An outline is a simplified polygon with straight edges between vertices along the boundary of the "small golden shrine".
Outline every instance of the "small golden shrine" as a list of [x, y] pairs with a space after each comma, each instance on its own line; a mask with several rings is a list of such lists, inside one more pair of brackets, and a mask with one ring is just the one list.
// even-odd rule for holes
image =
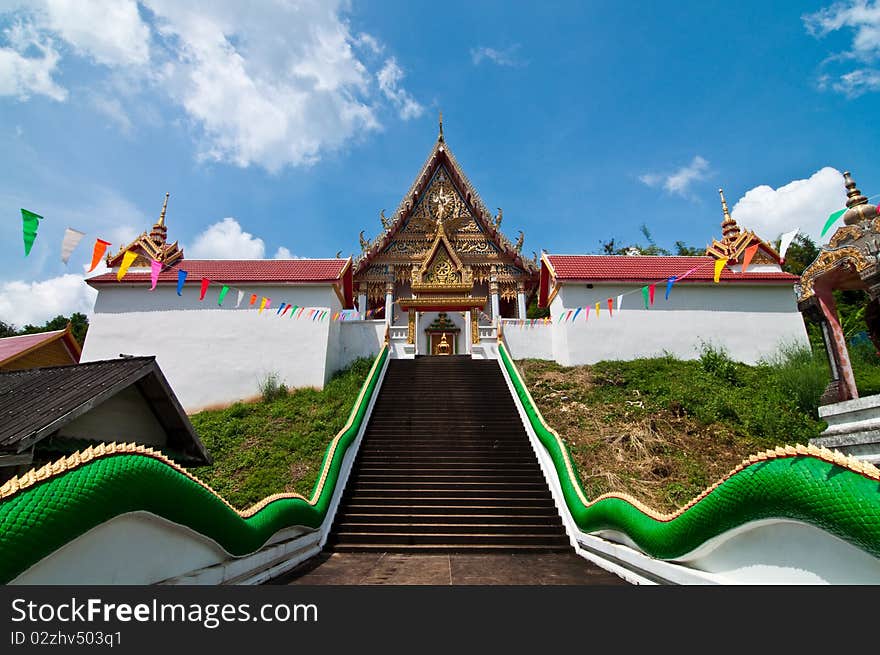
[[171, 244], [167, 244], [167, 228], [165, 224], [165, 219], [168, 200], [170, 193], [166, 193], [159, 219], [153, 226], [149, 233], [144, 232], [128, 245], [124, 246], [113, 256], [108, 254], [106, 260], [107, 265], [112, 268], [119, 266], [126, 251], [132, 251], [138, 255], [131, 265], [136, 268], [142, 267], [149, 268], [151, 260], [159, 261], [166, 267], [170, 266], [184, 258], [184, 254], [177, 241]]
[[723, 189], [719, 189], [724, 219], [721, 224], [722, 232], [722, 240], [713, 240], [712, 244], [707, 247], [706, 255], [719, 259], [725, 259], [729, 265], [742, 264], [744, 254], [747, 248], [754, 245], [758, 246], [757, 250], [751, 260], [751, 264], [761, 264], [780, 265], [782, 260], [778, 252], [767, 242], [750, 230], [742, 230], [737, 223], [731, 216], [724, 196]]
[[425, 330], [429, 338], [430, 352], [433, 355], [453, 355], [458, 353], [457, 343], [457, 339], [460, 329], [449, 318], [447, 313], [441, 311], [438, 316]]
[[847, 171], [843, 173], [845, 187], [847, 192], [846, 210], [842, 216], [844, 224], [837, 229], [828, 243], [822, 247], [817, 257], [802, 273], [800, 282], [796, 287], [799, 309], [806, 317], [819, 324], [831, 366], [831, 379], [820, 402], [824, 404], [858, 398], [858, 393], [848, 353], [846, 337], [841, 326], [833, 290], [864, 290], [870, 299], [865, 309], [865, 320], [869, 335], [876, 348], [880, 349], [880, 215], [876, 206], [869, 203]]

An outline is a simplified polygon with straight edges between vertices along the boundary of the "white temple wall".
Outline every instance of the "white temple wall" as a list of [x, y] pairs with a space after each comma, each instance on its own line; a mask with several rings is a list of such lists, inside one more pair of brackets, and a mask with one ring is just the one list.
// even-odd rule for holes
[[505, 319], [502, 321], [504, 341], [514, 359], [554, 359], [553, 342], [553, 325], [541, 323], [520, 325], [517, 320]]
[[[151, 292], [146, 286], [121, 284], [100, 287], [82, 355], [82, 362], [117, 358], [121, 353], [133, 355], [156, 355], [158, 363], [186, 411], [192, 412], [208, 406], [225, 404], [259, 395], [259, 382], [274, 371], [288, 387], [322, 387], [333, 371], [336, 348], [329, 349], [332, 320], [315, 321], [275, 315], [281, 301], [307, 307], [326, 307], [334, 314], [342, 307], [331, 285], [242, 286], [247, 295], [236, 310], [236, 291], [231, 289], [222, 308], [217, 305], [219, 287], [211, 285], [204, 301], [199, 302], [199, 285], [187, 285], [179, 298], [174, 286], [160, 286]], [[259, 315], [256, 307], [247, 306], [251, 293], [272, 298], [270, 308]]]
[[334, 371], [346, 367], [354, 360], [361, 357], [376, 357], [384, 342], [386, 327], [386, 321], [381, 320], [368, 320], [340, 321], [338, 325], [339, 330], [338, 345], [338, 356], [335, 362], [337, 368], [331, 369]]
[[[752, 364], [776, 351], [782, 343], [798, 343], [808, 347], [807, 333], [791, 286], [684, 284], [674, 286], [668, 301], [664, 299], [665, 286], [656, 286], [654, 306], [645, 311], [640, 286], [596, 284], [591, 290], [584, 284], [563, 285], [551, 304], [553, 343], [553, 358], [562, 365], [592, 364], [598, 361], [658, 356], [668, 353], [683, 359], [693, 359], [699, 356], [701, 341], [723, 347], [734, 360]], [[599, 317], [592, 308], [587, 321], [583, 310], [575, 321], [559, 322], [559, 314], [587, 305], [594, 306], [597, 301], [601, 303]], [[607, 297], [615, 300], [614, 317], [608, 317]], [[621, 312], [616, 309], [616, 296], [634, 291], [624, 297]]]

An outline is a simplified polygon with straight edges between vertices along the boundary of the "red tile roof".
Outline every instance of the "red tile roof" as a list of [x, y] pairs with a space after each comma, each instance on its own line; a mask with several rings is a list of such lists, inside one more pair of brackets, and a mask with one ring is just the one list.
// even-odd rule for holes
[[[64, 337], [67, 329], [1, 338], [0, 339], [0, 364], [5, 364], [38, 347]], [[78, 345], [70, 336], [68, 348], [74, 361], [79, 361], [79, 350]]]
[[[705, 256], [647, 256], [593, 255], [543, 255], [549, 261], [556, 279], [560, 281], [607, 281], [630, 282], [657, 282], [673, 276], [681, 275], [692, 269], [698, 268], [681, 282], [712, 282], [714, 277], [714, 258]], [[724, 282], [761, 282], [783, 284], [794, 284], [799, 277], [783, 272], [761, 272], [748, 270], [744, 273], [736, 273], [725, 266], [720, 279]]]
[[[306, 259], [284, 260], [198, 260], [188, 259], [180, 262], [162, 271], [159, 275], [158, 284], [176, 284], [178, 279], [178, 270], [185, 270], [188, 274], [185, 284], [199, 284], [202, 278], [224, 283], [304, 283], [335, 282], [340, 279], [351, 259]], [[121, 282], [126, 283], [150, 283], [150, 272], [142, 270], [128, 272]], [[117, 284], [115, 271], [86, 279], [89, 284]]]

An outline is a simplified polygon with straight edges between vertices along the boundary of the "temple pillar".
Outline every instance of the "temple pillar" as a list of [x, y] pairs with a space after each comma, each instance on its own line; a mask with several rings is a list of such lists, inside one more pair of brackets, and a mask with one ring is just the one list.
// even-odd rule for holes
[[480, 338], [478, 324], [478, 308], [470, 308], [470, 321], [471, 343], [474, 344], [480, 344]]
[[415, 344], [416, 330], [416, 312], [414, 308], [410, 308], [408, 314], [408, 331], [407, 344]]
[[817, 287], [815, 293], [821, 312], [821, 325], [823, 337], [829, 357], [829, 361], [832, 371], [832, 384], [837, 381], [837, 401], [843, 401], [858, 398], [858, 393], [851, 364], [848, 353], [845, 336], [839, 322], [838, 313], [831, 289], [821, 289]]
[[518, 318], [521, 319], [525, 319], [527, 313], [525, 293], [525, 286], [523, 282], [517, 282], [517, 296]]
[[494, 276], [490, 279], [489, 288], [491, 299], [491, 310], [493, 323], [497, 325], [500, 321], [499, 285], [497, 280]]
[[385, 308], [385, 319], [387, 325], [393, 325], [393, 304], [394, 286], [394, 282], [386, 282], [385, 291], [386, 289]]
[[358, 285], [358, 309], [360, 313], [362, 319], [366, 319], [367, 305], [367, 300], [366, 285], [362, 283]]

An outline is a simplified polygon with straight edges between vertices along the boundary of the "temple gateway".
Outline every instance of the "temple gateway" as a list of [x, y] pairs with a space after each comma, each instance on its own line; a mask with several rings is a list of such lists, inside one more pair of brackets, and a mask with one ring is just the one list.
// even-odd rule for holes
[[[500, 331], [514, 357], [551, 359], [565, 365], [666, 354], [695, 358], [704, 343], [725, 348], [734, 359], [752, 363], [775, 351], [781, 343], [809, 343], [793, 290], [798, 278], [782, 271], [780, 255], [762, 237], [741, 228], [730, 216], [722, 197], [722, 239], [714, 239], [702, 257], [609, 256], [574, 254], [522, 254], [523, 232], [512, 242], [502, 231], [503, 210], [489, 211], [453, 154], [445, 138], [441, 119], [439, 133], [421, 170], [390, 218], [380, 213], [381, 232], [370, 241], [360, 231], [361, 256], [345, 258], [282, 260], [188, 260], [177, 242], [168, 243], [167, 200], [154, 227], [106, 259], [113, 271], [86, 280], [99, 292], [81, 361], [154, 354], [187, 411], [255, 396], [261, 380], [274, 373], [289, 386], [322, 386], [332, 374], [358, 357], [372, 357], [388, 341], [392, 357], [451, 356], [495, 359]], [[137, 256], [121, 281], [116, 274], [127, 250]], [[549, 310], [549, 317], [532, 321], [526, 308], [533, 303]], [[155, 290], [151, 290], [150, 261], [162, 263]], [[717, 283], [714, 279], [714, 263], [723, 258], [726, 266]], [[656, 286], [656, 299], [643, 301], [641, 289]], [[676, 279], [672, 293], [665, 293], [668, 279]], [[743, 270], [747, 251], [752, 262]]]

